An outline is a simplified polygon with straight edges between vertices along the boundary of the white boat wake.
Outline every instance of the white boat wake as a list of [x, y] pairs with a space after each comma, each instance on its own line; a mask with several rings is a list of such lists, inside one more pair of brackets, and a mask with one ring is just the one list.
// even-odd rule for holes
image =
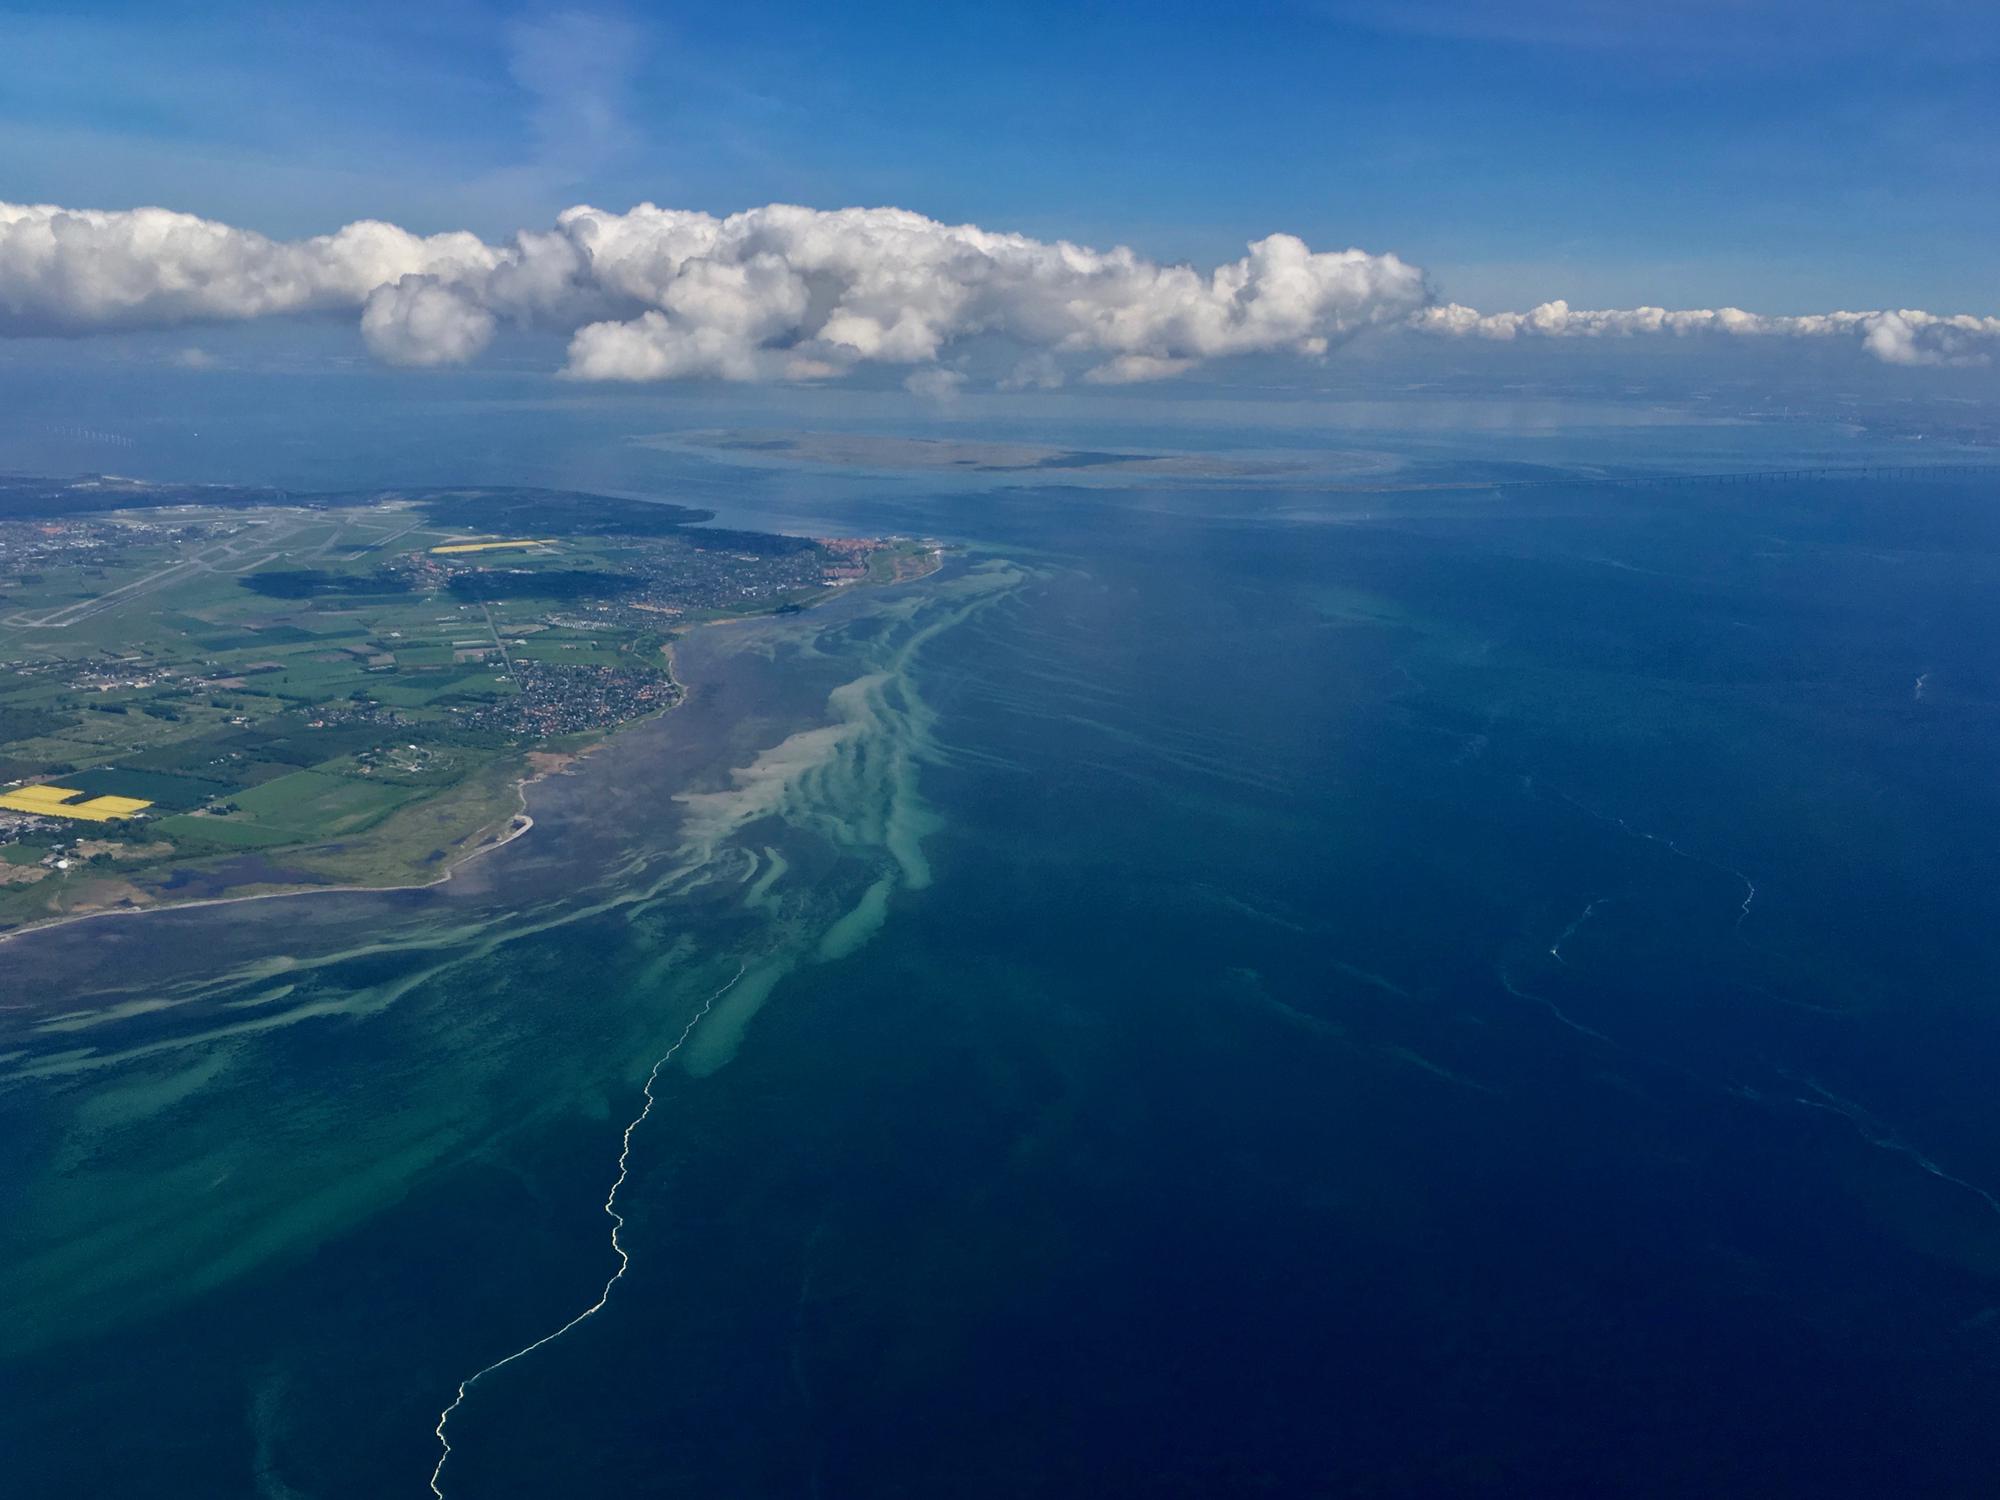
[[1548, 948], [1548, 955], [1563, 967], [1570, 967], [1561, 950], [1564, 944], [1570, 941], [1592, 918], [1600, 907], [1612, 898], [1600, 897], [1589, 902], [1578, 917], [1570, 923]]
[[472, 1387], [483, 1378], [558, 1340], [606, 1307], [611, 1291], [629, 1268], [630, 1258], [619, 1237], [626, 1221], [616, 1208], [617, 1197], [626, 1180], [633, 1134], [649, 1116], [655, 1101], [654, 1089], [662, 1069], [679, 1052], [715, 1003], [744, 977], [747, 968], [742, 965], [728, 982], [711, 994], [687, 1024], [672, 1046], [653, 1064], [643, 1088], [643, 1108], [623, 1129], [617, 1172], [602, 1208], [612, 1222], [610, 1241], [619, 1263], [594, 1303], [554, 1331], [473, 1373], [459, 1384], [453, 1401], [441, 1412], [434, 1432], [442, 1450], [429, 1482], [432, 1495], [443, 1500], [442, 1474], [453, 1450], [445, 1432], [451, 1415], [464, 1403]]
[[1602, 825], [1616, 828], [1630, 837], [1664, 847], [1677, 857], [1708, 868], [1726, 873], [1742, 883], [1745, 892], [1732, 927], [1740, 934], [1758, 893], [1757, 885], [1743, 870], [1717, 859], [1688, 850], [1671, 837], [1637, 828], [1624, 818], [1600, 812], [1567, 793], [1557, 791], [1556, 796]]

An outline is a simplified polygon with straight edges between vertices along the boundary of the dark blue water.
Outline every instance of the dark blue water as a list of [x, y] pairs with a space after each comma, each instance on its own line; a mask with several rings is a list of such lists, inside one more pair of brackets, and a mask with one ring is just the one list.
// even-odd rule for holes
[[[1996, 1110], [2000, 539], [1991, 487], [1941, 481], [1358, 492], [1207, 486], [936, 490], [774, 469], [738, 475], [742, 512], [940, 531], [974, 544], [935, 582], [688, 648], [689, 706], [537, 793], [538, 830], [452, 892], [283, 903], [85, 925], [6, 951], [19, 995], [68, 986], [76, 1008], [173, 999], [72, 1033], [7, 1023], [11, 1319], [0, 1445], [21, 1494], [424, 1495], [440, 1450], [431, 1430], [460, 1380], [582, 1311], [616, 1268], [600, 1208], [648, 1066], [697, 1019], [633, 1142], [623, 1241], [633, 1260], [599, 1316], [475, 1385], [451, 1419], [447, 1495], [1970, 1495], [1990, 1492], [2000, 1435], [2000, 1110]], [[762, 1008], [699, 1010], [736, 973], [769, 990]]]

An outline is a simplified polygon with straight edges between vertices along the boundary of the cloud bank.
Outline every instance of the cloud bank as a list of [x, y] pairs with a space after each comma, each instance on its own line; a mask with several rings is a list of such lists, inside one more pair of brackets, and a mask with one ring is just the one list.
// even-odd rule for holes
[[1984, 364], [1990, 357], [1985, 346], [2000, 340], [2000, 318], [1965, 315], [1943, 316], [1919, 310], [1841, 311], [1812, 315], [1766, 316], [1732, 308], [1671, 311], [1656, 307], [1616, 310], [1575, 310], [1559, 299], [1523, 313], [1482, 314], [1459, 303], [1428, 307], [1411, 320], [1413, 326], [1426, 332], [1500, 340], [1523, 338], [1608, 338], [1653, 335], [1761, 338], [1857, 339], [1870, 355], [1886, 363], [1900, 365]]
[[1031, 350], [1081, 356], [1094, 380], [1158, 379], [1219, 355], [1285, 352], [1315, 357], [1359, 329], [1403, 320], [1428, 302], [1421, 272], [1391, 255], [1313, 251], [1293, 236], [1272, 235], [1212, 272], [1154, 263], [1125, 248], [1106, 251], [938, 222], [897, 209], [820, 211], [774, 204], [724, 218], [644, 205], [622, 215], [579, 206], [561, 214], [551, 232], [524, 232], [500, 247], [463, 233], [422, 237], [386, 223], [358, 222], [333, 234], [289, 243], [162, 208], [107, 212], [0, 204], [0, 334], [67, 334], [358, 310], [366, 344], [381, 359], [408, 366], [458, 363], [478, 355], [503, 321], [569, 334], [567, 375], [596, 380], [828, 378], [867, 362], [928, 367], [954, 342], [993, 333]]
[[1390, 254], [1314, 251], [1294, 236], [1275, 234], [1250, 244], [1244, 257], [1207, 271], [1153, 262], [1122, 246], [1108, 251], [935, 221], [900, 209], [818, 210], [775, 204], [724, 217], [643, 205], [623, 214], [571, 207], [547, 231], [523, 231], [499, 246], [462, 232], [422, 236], [385, 222], [359, 221], [332, 234], [288, 242], [164, 208], [91, 211], [0, 203], [0, 335], [73, 335], [290, 316], [353, 316], [376, 357], [404, 366], [455, 365], [478, 357], [505, 324], [567, 336], [566, 375], [583, 380], [816, 380], [871, 364], [906, 367], [914, 391], [947, 400], [964, 378], [938, 362], [964, 340], [992, 336], [1019, 346], [1020, 361], [1002, 385], [1050, 388], [1073, 366], [1092, 384], [1170, 379], [1218, 356], [1279, 353], [1315, 359], [1360, 330], [1387, 327], [1493, 339], [1659, 335], [1851, 338], [1889, 364], [1979, 362], [2000, 332], [2000, 319], [1894, 310], [1769, 318], [1732, 309], [1576, 311], [1557, 301], [1524, 313], [1483, 314], [1456, 304], [1436, 306], [1421, 270]]

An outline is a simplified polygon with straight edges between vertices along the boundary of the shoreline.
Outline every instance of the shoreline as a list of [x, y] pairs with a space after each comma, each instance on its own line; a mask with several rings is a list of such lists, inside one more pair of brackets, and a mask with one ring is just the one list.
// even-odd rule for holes
[[528, 788], [552, 776], [565, 773], [605, 745], [620, 732], [658, 719], [686, 704], [693, 692], [679, 679], [672, 643], [663, 648], [669, 680], [682, 694], [672, 704], [597, 733], [591, 741], [570, 750], [527, 749], [523, 754], [526, 770], [512, 782], [518, 806], [505, 818], [506, 828], [496, 836], [483, 830], [476, 845], [461, 852], [432, 880], [378, 885], [349, 883], [296, 885], [232, 895], [109, 907], [87, 912], [66, 913], [0, 932], [0, 948], [21, 938], [100, 918], [129, 917], [315, 895], [364, 895], [426, 890], [445, 884], [470, 862], [506, 846], [531, 831], [537, 824], [528, 807]]
[[100, 918], [137, 916], [320, 894], [382, 894], [430, 889], [448, 882], [467, 864], [522, 837], [537, 825], [527, 806], [527, 787], [568, 768], [567, 760], [563, 766], [531, 771], [514, 780], [518, 808], [507, 817], [507, 829], [496, 837], [488, 837], [447, 863], [443, 871], [431, 880], [383, 885], [341, 884], [289, 886], [237, 895], [205, 897], [182, 901], [164, 901], [143, 905], [114, 906], [86, 912], [65, 913], [0, 933], [0, 947], [21, 938]]
[[[443, 885], [474, 860], [514, 842], [537, 826], [528, 809], [527, 789], [550, 776], [565, 773], [621, 732], [659, 719], [688, 703], [694, 691], [680, 679], [674, 640], [661, 646], [669, 682], [681, 690], [679, 698], [665, 707], [597, 732], [594, 738], [575, 749], [560, 751], [531, 748], [522, 752], [528, 768], [514, 783], [518, 806], [508, 817], [506, 830], [459, 854], [433, 879], [384, 885], [355, 884], [299, 885], [228, 896], [202, 897], [183, 901], [165, 900], [150, 904], [107, 907], [93, 911], [65, 913], [0, 932], [0, 949], [19, 939], [102, 918], [127, 917], [315, 895], [362, 895], [424, 890]], [[896, 586], [920, 581], [942, 570], [944, 548], [933, 550], [928, 568], [909, 577], [881, 581], [873, 586]], [[755, 611], [704, 620], [694, 628], [705, 629], [774, 617], [775, 611]], [[560, 762], [536, 767], [538, 755]]]

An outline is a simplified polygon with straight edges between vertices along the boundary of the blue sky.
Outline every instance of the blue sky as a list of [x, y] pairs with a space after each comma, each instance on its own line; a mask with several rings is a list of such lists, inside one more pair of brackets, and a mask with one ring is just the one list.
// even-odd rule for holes
[[819, 5], [743, 0], [726, 5], [569, 11], [445, 4], [333, 7], [9, 6], [0, 17], [0, 198], [91, 208], [158, 203], [282, 237], [322, 232], [367, 216], [426, 232], [468, 227], [495, 240], [581, 200], [620, 210], [639, 200], [724, 212], [778, 200], [824, 208], [891, 203], [938, 217], [1212, 264], [1281, 229], [1322, 248], [1392, 250], [1426, 269], [1444, 296], [1491, 309], [1562, 297], [1579, 306], [1742, 306], [1773, 314], [1890, 305], [1985, 313], [1996, 310], [2000, 7], [1967, 4], [1843, 5], [1540, 3], [1146, 5]]

